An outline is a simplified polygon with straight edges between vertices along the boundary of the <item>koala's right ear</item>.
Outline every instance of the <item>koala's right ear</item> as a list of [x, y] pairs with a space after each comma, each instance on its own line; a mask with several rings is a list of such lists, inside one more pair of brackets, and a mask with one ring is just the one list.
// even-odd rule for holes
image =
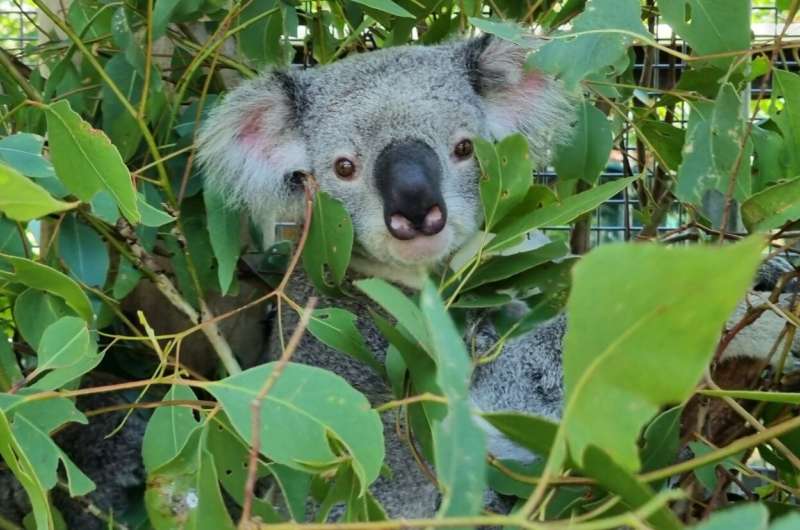
[[538, 164], [543, 165], [547, 162], [554, 144], [565, 141], [569, 136], [574, 115], [576, 98], [567, 92], [559, 81], [542, 72], [526, 69], [525, 64], [529, 50], [489, 34], [466, 41], [463, 47], [466, 70], [470, 84], [483, 101], [488, 128], [494, 139], [499, 140], [512, 133], [521, 133], [528, 138], [531, 152]]
[[225, 96], [223, 101], [211, 111], [198, 134], [198, 158], [205, 174], [206, 185], [216, 188], [231, 205], [246, 207], [263, 230], [265, 240], [271, 241], [276, 221], [296, 219], [302, 203], [302, 193], [293, 182], [295, 172], [310, 172], [305, 142], [298, 123], [297, 108], [298, 87], [290, 72], [271, 71], [255, 79], [245, 82]]

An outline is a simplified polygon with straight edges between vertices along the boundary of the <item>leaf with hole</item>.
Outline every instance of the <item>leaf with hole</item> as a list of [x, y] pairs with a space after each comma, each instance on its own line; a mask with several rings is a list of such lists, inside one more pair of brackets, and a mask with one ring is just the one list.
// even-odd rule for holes
[[483, 207], [486, 229], [491, 230], [494, 225], [505, 217], [525, 196], [532, 183], [533, 167], [530, 156], [527, 140], [520, 133], [505, 138], [496, 145], [479, 138], [474, 139], [475, 152], [481, 168], [481, 178], [479, 184], [481, 202]]
[[317, 289], [324, 294], [333, 295], [339, 293], [339, 287], [343, 281], [350, 261], [353, 242], [353, 226], [349, 213], [340, 201], [333, 198], [325, 192], [319, 191], [315, 195], [312, 219], [302, 257], [305, 269]]
[[308, 326], [308, 331], [326, 345], [348, 355], [372, 368], [377, 374], [383, 374], [384, 368], [377, 360], [366, 344], [357, 325], [357, 317], [349, 311], [339, 308], [325, 308], [314, 310]]

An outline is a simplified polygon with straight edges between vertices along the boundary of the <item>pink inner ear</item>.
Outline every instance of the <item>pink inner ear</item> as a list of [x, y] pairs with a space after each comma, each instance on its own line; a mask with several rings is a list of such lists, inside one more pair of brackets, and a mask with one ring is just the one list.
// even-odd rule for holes
[[535, 91], [543, 88], [545, 82], [545, 78], [540, 72], [534, 71], [528, 71], [523, 73], [523, 77], [519, 85], [520, 88], [525, 91]]
[[261, 110], [250, 114], [246, 117], [239, 131], [238, 136], [244, 144], [251, 146], [257, 143], [261, 135], [262, 137], [262, 125], [261, 121], [263, 114]]

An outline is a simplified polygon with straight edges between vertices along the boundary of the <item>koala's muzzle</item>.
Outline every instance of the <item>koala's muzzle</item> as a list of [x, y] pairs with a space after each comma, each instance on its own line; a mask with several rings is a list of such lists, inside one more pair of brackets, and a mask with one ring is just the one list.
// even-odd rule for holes
[[392, 236], [401, 240], [409, 240], [419, 236], [431, 236], [441, 231], [446, 223], [447, 211], [441, 192], [441, 180], [442, 168], [438, 157], [433, 149], [427, 144], [419, 140], [408, 140], [390, 144], [379, 154], [375, 166], [375, 175], [378, 189], [383, 200], [385, 224]]

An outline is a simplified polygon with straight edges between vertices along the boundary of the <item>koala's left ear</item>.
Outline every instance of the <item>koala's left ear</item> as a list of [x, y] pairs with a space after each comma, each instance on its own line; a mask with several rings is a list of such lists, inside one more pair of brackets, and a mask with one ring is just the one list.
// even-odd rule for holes
[[525, 62], [529, 50], [518, 45], [491, 35], [485, 35], [468, 41], [464, 44], [465, 60], [470, 83], [478, 95], [483, 99], [490, 132], [496, 140], [517, 132], [524, 134], [528, 139], [534, 159], [540, 164], [548, 162], [551, 147], [557, 142], [565, 140], [569, 134], [571, 123], [574, 118], [575, 101], [557, 80], [541, 72], [525, 70]]
[[230, 204], [246, 207], [256, 222], [260, 224], [267, 244], [271, 242], [276, 221], [296, 221], [302, 211], [302, 188], [297, 189], [294, 176], [297, 172], [308, 172], [310, 168], [305, 141], [298, 124], [299, 86], [291, 72], [269, 71], [255, 79], [247, 81], [232, 91], [212, 110], [199, 132], [197, 140], [199, 161], [204, 171], [207, 186], [218, 191]]

